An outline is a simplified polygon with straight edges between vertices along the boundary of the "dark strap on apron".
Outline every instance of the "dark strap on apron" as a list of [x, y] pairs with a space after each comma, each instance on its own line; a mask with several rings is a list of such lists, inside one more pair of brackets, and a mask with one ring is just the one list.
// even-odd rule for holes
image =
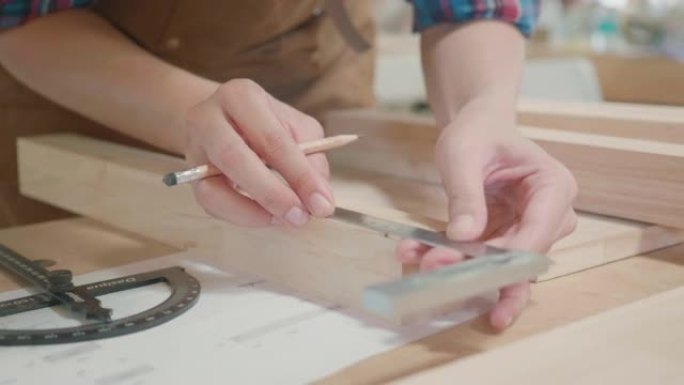
[[360, 53], [366, 51], [371, 48], [370, 44], [360, 33], [353, 23], [343, 3], [343, 0], [325, 0], [325, 10], [330, 16], [337, 29], [348, 44], [356, 51]]

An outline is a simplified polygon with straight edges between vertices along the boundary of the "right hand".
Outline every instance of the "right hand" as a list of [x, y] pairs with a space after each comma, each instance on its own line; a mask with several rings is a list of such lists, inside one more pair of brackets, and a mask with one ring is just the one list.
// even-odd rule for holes
[[[254, 227], [285, 223], [298, 227], [306, 224], [311, 215], [322, 217], [331, 215], [334, 211], [333, 193], [327, 180], [329, 173], [327, 160], [323, 154], [304, 155], [296, 143], [323, 138], [323, 129], [315, 119], [275, 99], [253, 81], [245, 79], [236, 79], [221, 85], [213, 95], [190, 109], [186, 115], [187, 137], [186, 158], [190, 166], [210, 163], [220, 169], [223, 175], [204, 179], [193, 183], [195, 198], [207, 213], [237, 225]], [[268, 169], [267, 165], [280, 174], [286, 183]], [[249, 197], [236, 190], [235, 186], [239, 186]]]

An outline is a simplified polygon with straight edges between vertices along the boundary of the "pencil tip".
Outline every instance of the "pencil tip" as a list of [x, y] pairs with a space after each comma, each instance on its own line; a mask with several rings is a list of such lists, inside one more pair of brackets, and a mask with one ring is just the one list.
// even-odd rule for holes
[[173, 186], [177, 184], [177, 179], [175, 173], [169, 173], [164, 176], [163, 179], [164, 184], [168, 186]]

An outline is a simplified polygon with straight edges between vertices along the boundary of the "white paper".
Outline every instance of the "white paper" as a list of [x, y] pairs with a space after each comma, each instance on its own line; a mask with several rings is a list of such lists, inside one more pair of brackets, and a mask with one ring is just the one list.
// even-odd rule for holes
[[[431, 323], [402, 327], [388, 325], [358, 312], [300, 298], [283, 289], [258, 279], [216, 269], [211, 259], [186, 252], [76, 277], [75, 284], [80, 284], [179, 265], [202, 282], [202, 292], [197, 304], [179, 317], [157, 327], [121, 337], [67, 344], [25, 347], [0, 347], [0, 385], [31, 384], [64, 384], [131, 385], [192, 383], [211, 384], [304, 384], [317, 380], [373, 355], [384, 352], [475, 317], [491, 306], [491, 300], [466, 306], [448, 317]], [[168, 297], [168, 290], [162, 283], [132, 291], [99, 297], [105, 306], [114, 308], [114, 319], [152, 307]], [[0, 319], [0, 329], [72, 327], [75, 321], [66, 320], [51, 308]], [[0, 301], [27, 294], [20, 291], [0, 294]]]

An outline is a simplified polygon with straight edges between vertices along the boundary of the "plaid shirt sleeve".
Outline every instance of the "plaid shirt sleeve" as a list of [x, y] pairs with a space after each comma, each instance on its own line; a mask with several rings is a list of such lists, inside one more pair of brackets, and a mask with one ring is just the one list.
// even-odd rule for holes
[[0, 29], [6, 29], [19, 26], [33, 19], [52, 13], [67, 9], [89, 7], [95, 0], [0, 0]]
[[407, 0], [413, 4], [414, 12], [414, 31], [421, 31], [439, 23], [460, 23], [475, 20], [499, 20], [510, 23], [516, 27], [522, 34], [528, 37], [533, 33], [539, 10], [539, 0]]

